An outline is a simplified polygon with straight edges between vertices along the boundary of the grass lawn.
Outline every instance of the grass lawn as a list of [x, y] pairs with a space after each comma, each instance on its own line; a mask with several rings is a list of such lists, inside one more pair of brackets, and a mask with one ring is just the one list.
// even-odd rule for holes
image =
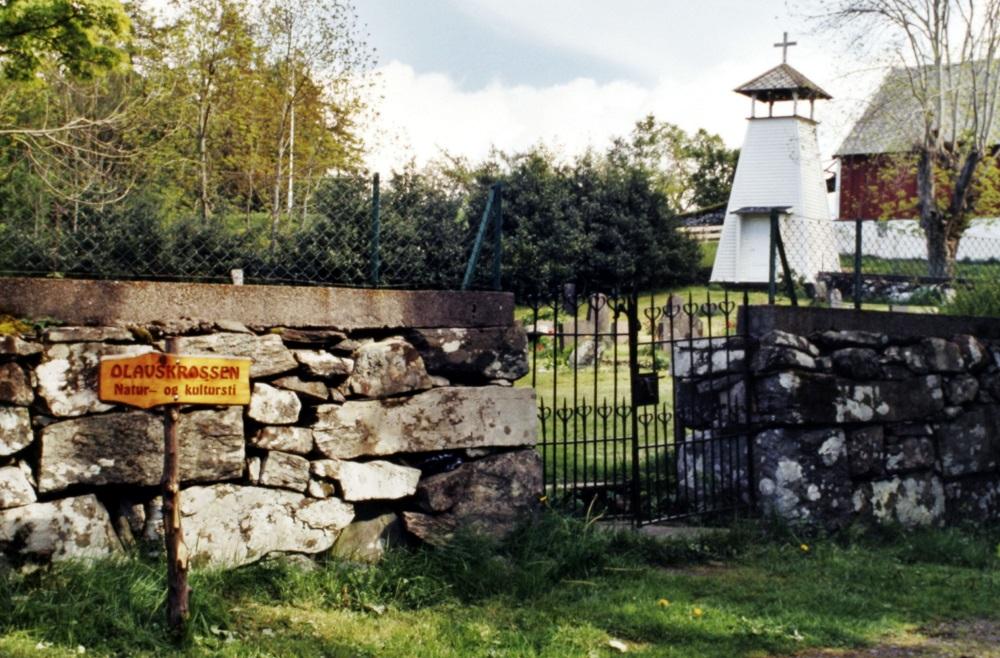
[[[149, 656], [612, 656], [624, 651], [635, 656], [760, 656], [817, 655], [820, 648], [842, 649], [924, 641], [932, 630], [973, 623], [980, 638], [1000, 628], [997, 532], [928, 531], [910, 535], [894, 533], [874, 539], [807, 540], [790, 534], [767, 535], [754, 525], [742, 526], [723, 537], [667, 543], [595, 530], [593, 526], [548, 514], [501, 545], [470, 537], [461, 538], [446, 549], [395, 550], [378, 569], [328, 563], [311, 572], [283, 562], [257, 565], [230, 572], [195, 572], [193, 615], [188, 637], [175, 649], [163, 627], [162, 564], [137, 559], [93, 566], [65, 565], [24, 576], [7, 573], [0, 584], [0, 656]], [[971, 648], [965, 655], [989, 655]]]

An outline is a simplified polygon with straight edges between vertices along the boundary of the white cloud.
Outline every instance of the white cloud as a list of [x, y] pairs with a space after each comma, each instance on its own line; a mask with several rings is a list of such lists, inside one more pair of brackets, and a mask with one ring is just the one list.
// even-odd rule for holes
[[[728, 62], [703, 71], [696, 80], [680, 82], [662, 76], [655, 84], [643, 85], [629, 80], [600, 84], [584, 77], [556, 85], [540, 87], [494, 83], [477, 90], [463, 91], [449, 76], [439, 73], [418, 73], [405, 63], [391, 62], [380, 68], [382, 98], [377, 103], [379, 115], [366, 136], [370, 147], [369, 164], [375, 170], [387, 172], [412, 156], [420, 165], [446, 152], [476, 160], [486, 156], [491, 146], [514, 152], [542, 142], [572, 157], [589, 147], [604, 148], [613, 137], [627, 134], [637, 120], [650, 113], [690, 131], [702, 128], [720, 134], [731, 147], [741, 145], [750, 101], [730, 91], [743, 80], [733, 73], [746, 67]], [[837, 105], [819, 104], [816, 118], [832, 117], [830, 129], [820, 126], [821, 149], [828, 154], [838, 145], [845, 124]]]

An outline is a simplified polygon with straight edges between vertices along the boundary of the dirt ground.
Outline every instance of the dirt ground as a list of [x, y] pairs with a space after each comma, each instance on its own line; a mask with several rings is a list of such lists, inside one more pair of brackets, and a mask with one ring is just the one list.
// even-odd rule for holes
[[1000, 658], [1000, 621], [992, 620], [949, 622], [915, 629], [900, 636], [896, 636], [869, 648], [857, 650], [812, 650], [795, 654], [797, 658]]

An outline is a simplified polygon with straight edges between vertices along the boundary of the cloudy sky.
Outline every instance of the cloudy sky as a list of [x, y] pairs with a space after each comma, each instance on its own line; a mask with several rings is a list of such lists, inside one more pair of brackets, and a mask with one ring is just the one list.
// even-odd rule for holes
[[822, 152], [832, 154], [877, 77], [845, 54], [848, 49], [816, 31], [814, 22], [787, 0], [357, 0], [356, 7], [378, 57], [379, 114], [369, 134], [371, 167], [386, 172], [410, 156], [422, 163], [445, 152], [477, 160], [493, 146], [512, 152], [542, 142], [569, 156], [590, 146], [603, 147], [612, 136], [626, 134], [637, 119], [649, 113], [690, 130], [703, 127], [722, 136], [732, 147], [741, 144], [750, 101], [731, 90], [782, 61], [780, 49], [772, 47], [786, 30], [798, 45], [789, 49], [789, 62], [836, 97], [817, 108]]

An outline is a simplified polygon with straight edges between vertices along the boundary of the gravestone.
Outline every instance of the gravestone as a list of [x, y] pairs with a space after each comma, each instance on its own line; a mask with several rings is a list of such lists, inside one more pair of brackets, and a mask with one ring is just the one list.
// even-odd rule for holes
[[700, 317], [696, 314], [690, 315], [684, 310], [685, 302], [680, 296], [671, 294], [663, 308], [664, 311], [657, 322], [655, 332], [657, 341], [675, 341], [686, 340], [703, 336], [703, 327]]

